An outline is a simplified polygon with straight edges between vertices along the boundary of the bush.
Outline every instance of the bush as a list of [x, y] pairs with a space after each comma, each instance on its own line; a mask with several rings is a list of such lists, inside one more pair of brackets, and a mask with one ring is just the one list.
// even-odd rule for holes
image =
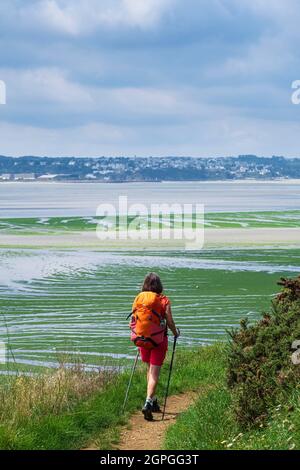
[[271, 312], [263, 314], [263, 318], [254, 325], [249, 326], [247, 320], [242, 320], [240, 329], [231, 331], [228, 355], [228, 367], [227, 382], [232, 391], [234, 412], [239, 423], [244, 427], [251, 427], [257, 425], [263, 425], [266, 421], [273, 406], [282, 401], [290, 390], [298, 385], [300, 377], [300, 365], [294, 365], [291, 360], [292, 349], [291, 348], [293, 341], [300, 340], [300, 277], [293, 279], [282, 279], [278, 284], [282, 286], [282, 290], [273, 301]]

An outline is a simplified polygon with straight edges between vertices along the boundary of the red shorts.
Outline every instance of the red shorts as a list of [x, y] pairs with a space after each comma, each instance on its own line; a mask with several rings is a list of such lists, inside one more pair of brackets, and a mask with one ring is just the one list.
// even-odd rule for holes
[[168, 338], [166, 335], [163, 342], [158, 346], [150, 350], [140, 347], [140, 352], [142, 361], [151, 365], [160, 366], [162, 366], [163, 363], [168, 349]]

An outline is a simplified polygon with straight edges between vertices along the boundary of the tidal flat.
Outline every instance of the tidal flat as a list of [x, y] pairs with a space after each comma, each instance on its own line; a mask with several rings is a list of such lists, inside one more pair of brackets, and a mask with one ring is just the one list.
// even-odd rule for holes
[[256, 249], [222, 249], [202, 250], [198, 252], [166, 251], [126, 252], [104, 252], [88, 250], [0, 249], [0, 266], [1, 338], [7, 345], [8, 363], [0, 365], [2, 373], [18, 370], [28, 371], [57, 367], [60, 361], [71, 364], [80, 361], [89, 369], [101, 367], [121, 367], [134, 357], [135, 349], [130, 343], [127, 316], [130, 312], [133, 299], [139, 290], [145, 274], [150, 270], [157, 271], [163, 279], [166, 294], [171, 298], [174, 316], [182, 332], [179, 345], [187, 348], [226, 340], [228, 330], [237, 326], [241, 318], [246, 317], [251, 322], [258, 318], [263, 310], [269, 309], [271, 298], [278, 290], [277, 281], [282, 276], [297, 276], [300, 272], [300, 247], [280, 248], [269, 247]]

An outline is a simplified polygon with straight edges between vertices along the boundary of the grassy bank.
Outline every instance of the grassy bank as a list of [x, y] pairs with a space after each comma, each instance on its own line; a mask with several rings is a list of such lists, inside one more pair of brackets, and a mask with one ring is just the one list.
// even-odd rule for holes
[[194, 406], [180, 416], [175, 424], [169, 428], [165, 437], [164, 448], [171, 450], [254, 450], [287, 450], [300, 449], [300, 394], [299, 390], [294, 391], [287, 402], [274, 408], [271, 412], [271, 416], [266, 426], [249, 431], [245, 431], [238, 427], [231, 410], [231, 398], [230, 394], [224, 385], [220, 383], [216, 388], [211, 390], [204, 396], [199, 398]]
[[[31, 412], [22, 413], [22, 400], [28, 404], [28, 388], [39, 379], [35, 378], [22, 379], [29, 385], [20, 388], [18, 396], [20, 412], [4, 410], [5, 396], [1, 400], [2, 406], [0, 418], [0, 449], [74, 449], [83, 447], [96, 440], [99, 444], [99, 449], [109, 449], [117, 442], [120, 425], [124, 424], [132, 411], [141, 407], [145, 394], [145, 372], [144, 367], [140, 366], [134, 379], [125, 415], [120, 412], [128, 379], [128, 373], [110, 376], [108, 381], [103, 381], [96, 390], [92, 389], [86, 394], [78, 394], [72, 393], [72, 386], [68, 390], [67, 398], [59, 407], [53, 406], [53, 393], [44, 394], [44, 400], [42, 404], [32, 403]], [[171, 386], [170, 393], [179, 393], [189, 390], [198, 390], [206, 393], [211, 387], [215, 387], [224, 375], [223, 346], [217, 345], [212, 347], [202, 348], [195, 351], [179, 350], [176, 360]], [[159, 397], [163, 396], [168, 370], [167, 363], [163, 371], [158, 393]], [[66, 389], [63, 381], [58, 388], [60, 396], [66, 397]], [[9, 387], [6, 392], [8, 397], [10, 393]], [[51, 375], [46, 382], [51, 381]], [[15, 406], [12, 400], [11, 407]]]
[[[118, 443], [121, 426], [125, 424], [133, 411], [140, 408], [145, 396], [145, 366], [140, 365], [134, 378], [125, 414], [120, 413], [128, 380], [128, 373], [103, 375], [91, 375], [84, 373], [76, 376], [70, 371], [65, 378], [62, 370], [50, 375], [36, 378], [16, 378], [10, 384], [14, 389], [2, 386], [0, 417], [0, 449], [76, 449], [97, 444], [98, 449], [111, 449]], [[284, 449], [288, 450], [300, 448], [300, 388], [291, 389], [285, 402], [272, 408], [266, 425], [246, 431], [238, 425], [233, 413], [232, 396], [226, 385], [226, 346], [219, 344], [194, 350], [178, 350], [169, 394], [178, 394], [192, 390], [199, 394], [195, 404], [177, 419], [176, 424], [168, 428], [163, 444], [163, 449], [176, 450]], [[167, 378], [168, 364], [163, 369], [157, 396], [162, 399]]]

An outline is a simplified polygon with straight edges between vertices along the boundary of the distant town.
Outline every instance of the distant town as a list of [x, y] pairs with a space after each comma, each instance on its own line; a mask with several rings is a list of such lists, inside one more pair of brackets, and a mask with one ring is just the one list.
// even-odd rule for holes
[[79, 181], [120, 182], [151, 182], [174, 181], [262, 179], [261, 180], [284, 178], [300, 178], [300, 158], [287, 158], [275, 156], [269, 158], [252, 155], [243, 155], [236, 157], [205, 158], [185, 157], [110, 157], [72, 157], [36, 157], [31, 156], [13, 157], [0, 156], [0, 182], [19, 181], [23, 182], [42, 181]]

